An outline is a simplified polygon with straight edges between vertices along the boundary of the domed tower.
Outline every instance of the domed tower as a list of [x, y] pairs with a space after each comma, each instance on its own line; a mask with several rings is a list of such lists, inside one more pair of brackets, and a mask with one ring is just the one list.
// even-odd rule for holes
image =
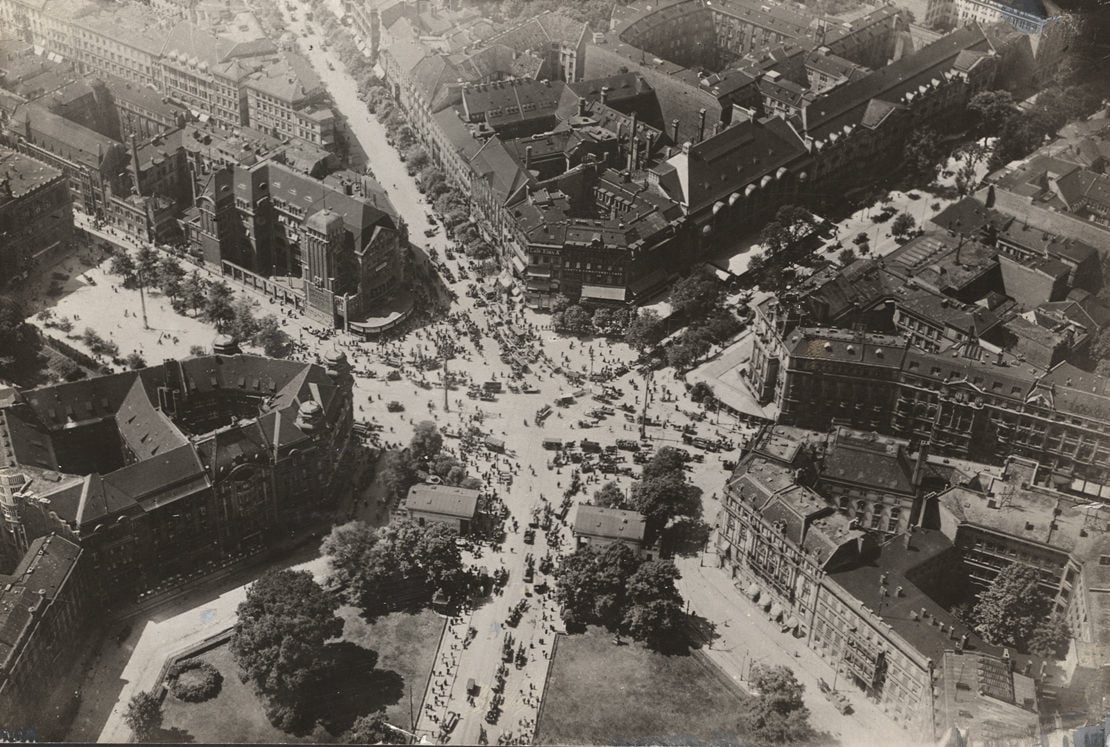
[[323, 431], [325, 427], [325, 421], [323, 409], [319, 403], [313, 400], [308, 400], [300, 404], [300, 405], [295, 423], [296, 427], [308, 435], [316, 435]]
[[213, 353], [219, 355], [236, 355], [241, 353], [237, 342], [233, 336], [226, 334], [220, 334], [215, 339], [213, 343]]
[[353, 384], [352, 368], [346, 356], [342, 351], [334, 348], [325, 355], [326, 373], [336, 384], [349, 389]]

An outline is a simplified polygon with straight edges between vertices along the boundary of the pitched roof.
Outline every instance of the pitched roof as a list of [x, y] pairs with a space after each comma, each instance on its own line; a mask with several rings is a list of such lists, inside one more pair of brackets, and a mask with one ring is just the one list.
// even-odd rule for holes
[[646, 520], [643, 515], [635, 511], [584, 504], [578, 504], [573, 531], [577, 535], [586, 535], [630, 542], [641, 543], [645, 536]]
[[480, 491], [459, 487], [420, 483], [410, 488], [403, 505], [404, 510], [424, 512], [470, 520], [476, 516]]

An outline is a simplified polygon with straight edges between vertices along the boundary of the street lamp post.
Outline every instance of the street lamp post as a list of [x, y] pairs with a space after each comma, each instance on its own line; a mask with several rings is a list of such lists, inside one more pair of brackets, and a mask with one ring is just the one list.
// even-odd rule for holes
[[137, 267], [137, 276], [139, 283], [139, 289], [141, 309], [144, 329], [150, 330], [145, 303], [145, 280], [143, 271], [141, 267]]

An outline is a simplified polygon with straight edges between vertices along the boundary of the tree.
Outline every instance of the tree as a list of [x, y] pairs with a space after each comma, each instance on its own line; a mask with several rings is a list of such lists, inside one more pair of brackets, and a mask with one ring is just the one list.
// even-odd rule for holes
[[809, 712], [803, 701], [804, 686], [799, 683], [791, 670], [782, 666], [769, 666], [758, 664], [751, 667], [751, 686], [760, 694], [742, 705], [740, 729], [744, 737], [760, 745], [797, 744], [811, 740], [816, 734], [809, 722]]
[[697, 404], [705, 403], [714, 399], [714, 392], [711, 386], [704, 381], [697, 381], [691, 387], [689, 393], [690, 399]]
[[916, 221], [910, 213], [906, 212], [900, 212], [894, 219], [891, 225], [891, 231], [893, 236], [898, 239], [903, 240], [909, 237], [916, 227]]
[[575, 304], [568, 307], [562, 314], [562, 324], [565, 329], [571, 332], [580, 333], [585, 332], [590, 330], [592, 322], [592, 317], [589, 312], [580, 305]]
[[190, 346], [189, 356], [203, 356], [207, 354], [207, 350], [203, 346], [199, 345]]
[[230, 286], [224, 281], [217, 281], [208, 287], [205, 301], [204, 310], [206, 320], [216, 325], [217, 329], [224, 330], [228, 328], [235, 317], [235, 309], [233, 305], [233, 292]]
[[161, 728], [163, 721], [163, 712], [161, 700], [154, 692], [141, 691], [134, 694], [129, 703], [124, 719], [138, 742], [150, 742]]
[[643, 641], [654, 648], [662, 648], [680, 638], [685, 619], [683, 600], [675, 584], [681, 574], [670, 560], [655, 560], [642, 563], [627, 581], [627, 606], [624, 616], [625, 629], [637, 640]]
[[0, 295], [0, 378], [18, 380], [36, 368], [39, 354], [42, 344], [40, 335], [35, 327], [25, 321], [26, 316], [21, 305], [10, 297]]
[[138, 269], [134, 260], [126, 250], [119, 250], [113, 257], [109, 267], [109, 273], [122, 277], [122, 284], [124, 288], [130, 289], [134, 289], [138, 287]]
[[719, 305], [724, 295], [724, 288], [716, 276], [706, 269], [701, 269], [679, 280], [672, 287], [669, 300], [675, 314], [684, 314], [689, 318], [701, 317]]
[[983, 91], [975, 95], [968, 103], [968, 111], [975, 115], [977, 128], [982, 135], [989, 135], [997, 133], [1009, 118], [1019, 114], [1012, 95], [1009, 91], [1001, 90]]
[[282, 329], [280, 320], [274, 314], [268, 314], [258, 321], [258, 328], [254, 336], [254, 343], [262, 348], [265, 355], [272, 358], [283, 358], [289, 353], [290, 339], [287, 333]]
[[1066, 656], [1068, 644], [1071, 636], [1069, 627], [1064, 616], [1057, 612], [1053, 612], [1039, 620], [1030, 638], [1028, 646], [1029, 653], [1047, 659], [1062, 659]]
[[156, 272], [157, 283], [165, 295], [173, 299], [177, 298], [182, 292], [186, 273], [176, 258], [167, 255], [162, 257]]
[[1039, 583], [1039, 571], [1022, 563], [1012, 563], [1001, 570], [991, 585], [980, 594], [974, 609], [977, 631], [991, 644], [1001, 646], [1013, 646], [1022, 651], [1026, 650], [1040, 620], [1046, 616], [1051, 604]]
[[627, 500], [623, 490], [614, 482], [611, 481], [604, 484], [594, 495], [593, 501], [595, 505], [604, 507], [615, 508], [626, 508]]
[[599, 307], [594, 312], [592, 319], [592, 326], [597, 330], [602, 331], [608, 329], [613, 322], [613, 314], [612, 310], [606, 307]]
[[416, 479], [411, 460], [406, 453], [398, 450], [389, 450], [383, 454], [379, 467], [379, 472], [383, 486], [389, 495], [395, 499], [404, 494], [415, 483]]
[[226, 331], [237, 340], [244, 342], [253, 341], [260, 328], [259, 324], [254, 315], [253, 306], [251, 299], [244, 295], [234, 301], [231, 308], [231, 317], [226, 324]]
[[307, 571], [282, 570], [267, 572], [248, 588], [245, 600], [238, 606], [238, 623], [231, 639], [231, 651], [241, 671], [241, 677], [266, 698], [267, 717], [275, 727], [289, 731], [311, 724], [312, 718], [307, 707], [313, 694], [333, 670], [325, 648], [327, 642], [341, 635], [344, 621], [336, 615], [339, 600], [324, 592]]
[[701, 514], [701, 488], [687, 482], [684, 476], [671, 474], [669, 475], [643, 478], [633, 486], [631, 497], [632, 506], [643, 515], [647, 521], [649, 535], [656, 536], [665, 529], [671, 520], [679, 518], [699, 518]]
[[856, 252], [851, 248], [849, 247], [841, 250], [838, 254], [838, 260], [842, 267], [846, 267], [854, 262], [858, 259]]
[[659, 313], [651, 309], [641, 309], [631, 320], [625, 332], [625, 342], [642, 353], [659, 341], [661, 334]]
[[903, 161], [909, 173], [933, 181], [938, 171], [941, 152], [939, 138], [935, 130], [927, 126], [911, 131], [905, 141], [903, 149]]
[[140, 281], [143, 286], [148, 287], [156, 283], [158, 278], [161, 256], [151, 245], [143, 244], [138, 250], [136, 256], [136, 260], [134, 264]]
[[439, 454], [443, 443], [443, 438], [433, 421], [420, 421], [414, 428], [414, 433], [410, 443], [410, 452], [413, 458], [426, 461]]
[[775, 218], [764, 226], [760, 234], [760, 244], [764, 246], [768, 255], [773, 256], [793, 246], [800, 240], [812, 232], [816, 226], [816, 220], [813, 214], [804, 208], [793, 205], [783, 205], [776, 211]]
[[126, 357], [126, 362], [130, 370], [139, 370], [147, 367], [147, 363], [141, 354], [137, 352], [131, 352]]
[[361, 744], [365, 745], [386, 744], [393, 742], [396, 738], [386, 725], [385, 712], [381, 710], [374, 713], [364, 715], [357, 718], [352, 725], [344, 734], [341, 740], [345, 744]]
[[195, 314], [205, 305], [207, 298], [207, 281], [195, 271], [183, 282], [181, 294], [183, 300], [187, 307], [191, 308]]
[[663, 446], [655, 453], [643, 468], [641, 475], [642, 480], [664, 477], [672, 477], [684, 478], [685, 472], [684, 466], [686, 459], [675, 447]]
[[624, 543], [613, 543], [600, 552], [585, 545], [563, 560], [556, 577], [555, 596], [564, 609], [564, 619], [571, 624], [600, 624], [613, 631], [622, 630], [626, 611], [626, 592], [629, 580], [640, 564], [634, 552]]

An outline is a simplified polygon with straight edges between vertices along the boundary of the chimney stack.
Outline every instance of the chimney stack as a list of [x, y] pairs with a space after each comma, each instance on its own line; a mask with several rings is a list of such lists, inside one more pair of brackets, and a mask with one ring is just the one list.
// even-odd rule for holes
[[610, 89], [608, 86], [602, 86], [600, 94], [600, 100], [602, 105], [607, 105], [608, 97]]
[[531, 163], [533, 151], [533, 146], [529, 145], [525, 149], [525, 169], [529, 172], [531, 169]]
[[704, 107], [699, 110], [699, 128], [697, 140], [696, 142], [700, 142], [704, 139], [705, 129], [705, 124], [707, 111]]
[[671, 121], [672, 129], [672, 141], [676, 146], [680, 144], [679, 137], [679, 129], [680, 123], [679, 119], [676, 118]]
[[714, 136], [719, 135], [723, 128], [723, 124], [721, 121], [717, 121], [714, 125]]
[[586, 110], [587, 102], [585, 98], [580, 98], [578, 102], [578, 117], [586, 117]]

